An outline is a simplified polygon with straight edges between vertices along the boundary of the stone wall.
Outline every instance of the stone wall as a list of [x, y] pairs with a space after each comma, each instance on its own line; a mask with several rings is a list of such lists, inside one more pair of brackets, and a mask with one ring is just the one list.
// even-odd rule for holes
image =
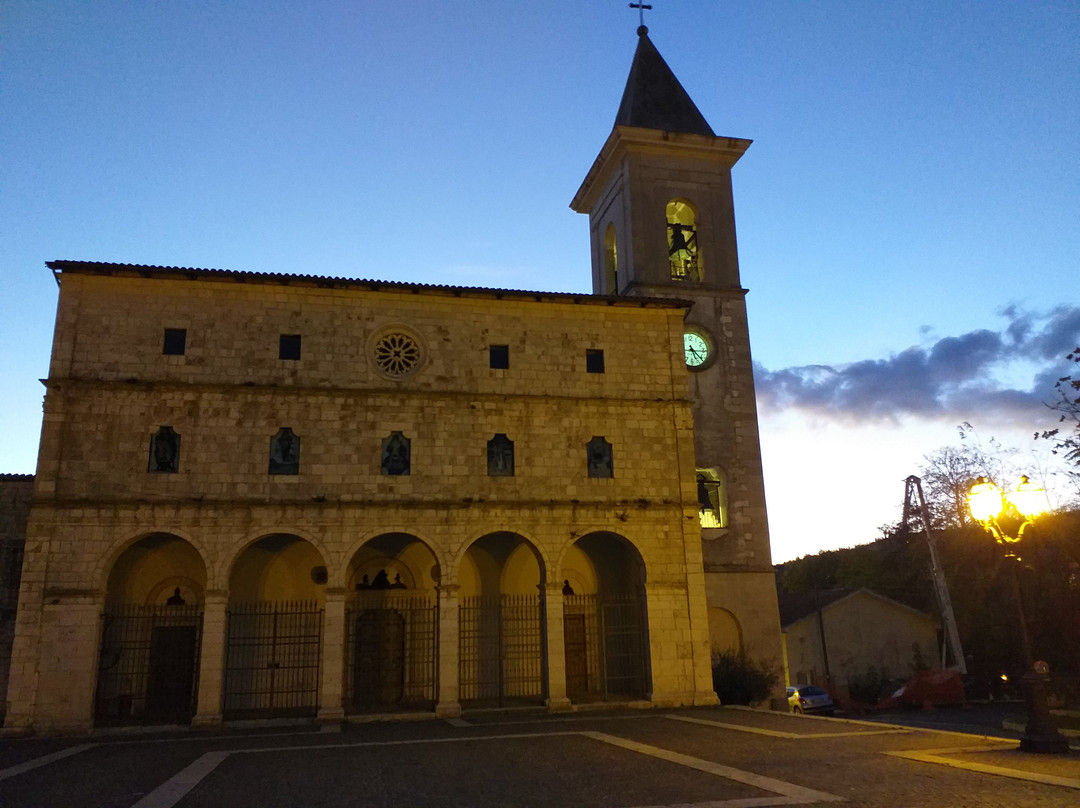
[[6, 711], [6, 697], [10, 656], [15, 627], [15, 619], [26, 531], [34, 480], [33, 475], [0, 474], [0, 718]]
[[[69, 730], [90, 727], [101, 609], [106, 601], [110, 570], [125, 549], [155, 533], [178, 537], [195, 549], [205, 565], [205, 612], [198, 722], [219, 721], [222, 623], [233, 568], [244, 549], [266, 536], [287, 534], [309, 542], [325, 565], [326, 671], [340, 670], [344, 594], [357, 551], [380, 534], [408, 534], [429, 547], [437, 563], [440, 611], [440, 706], [449, 713], [457, 700], [454, 625], [463, 556], [483, 536], [512, 534], [536, 555], [543, 590], [558, 600], [572, 547], [584, 536], [600, 533], [625, 540], [642, 560], [647, 601], [651, 699], [662, 705], [710, 701], [707, 621], [697, 511], [692, 421], [682, 349], [681, 304], [442, 288], [328, 284], [304, 278], [234, 280], [118, 268], [101, 275], [64, 271], [38, 472], [38, 498], [28, 534], [26, 571], [12, 673], [13, 695], [8, 727]], [[374, 340], [391, 331], [412, 334], [423, 353], [417, 370], [401, 379], [388, 378], [372, 360]], [[548, 605], [546, 647], [549, 702], [565, 705], [560, 614]], [[286, 426], [300, 438], [298, 474], [269, 474], [269, 439]], [[179, 468], [171, 473], [150, 470], [150, 438], [165, 425], [180, 435]], [[387, 475], [382, 466], [382, 441], [396, 431], [412, 441], [409, 475]], [[487, 442], [499, 432], [514, 442], [514, 476], [488, 476]], [[600, 435], [612, 445], [612, 477], [589, 476], [585, 444]], [[330, 673], [324, 677], [319, 715], [333, 717], [341, 712], [341, 682]], [[164, 329], [187, 329], [184, 354], [168, 355], [162, 351]], [[302, 335], [300, 360], [278, 358], [280, 335]], [[490, 368], [489, 346], [509, 345], [510, 367]], [[586, 350], [603, 350], [603, 373], [587, 372]]]

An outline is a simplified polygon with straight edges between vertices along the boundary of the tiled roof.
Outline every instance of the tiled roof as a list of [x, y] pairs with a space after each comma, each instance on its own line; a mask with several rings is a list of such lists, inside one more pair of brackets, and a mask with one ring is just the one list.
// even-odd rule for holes
[[550, 292], [416, 283], [326, 276], [244, 271], [70, 260], [53, 260], [45, 263], [56, 274], [58, 283], [64, 274], [90, 274], [188, 280], [206, 280], [245, 283], [257, 283], [330, 288], [356, 288], [368, 291], [390, 291], [501, 299], [561, 302], [595, 305], [676, 308], [690, 308], [692, 302], [673, 298], [601, 296], [583, 293]]

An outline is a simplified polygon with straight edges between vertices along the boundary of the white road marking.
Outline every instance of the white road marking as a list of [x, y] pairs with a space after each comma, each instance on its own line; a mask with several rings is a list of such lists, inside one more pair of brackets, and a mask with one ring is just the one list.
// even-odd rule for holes
[[439, 738], [309, 745], [300, 746], [244, 748], [205, 754], [136, 803], [132, 808], [172, 808], [232, 754], [245, 754], [314, 751], [329, 749], [363, 748], [446, 743], [460, 743], [574, 736], [585, 737], [771, 792], [776, 796], [737, 799], [652, 807], [657, 808], [751, 808], [842, 801], [839, 797], [759, 775], [598, 732], [556, 731], [558, 732], [501, 734], [469, 737]]
[[0, 770], [0, 780], [2, 780], [19, 775], [31, 770], [74, 755], [95, 747], [97, 744], [85, 744], [67, 748], [51, 754], [32, 759], [16, 765]]
[[580, 734], [609, 744], [744, 784], [788, 798], [786, 802], [769, 804], [807, 804], [817, 802], [831, 802], [844, 801], [841, 797], [802, 787], [783, 781], [726, 766], [713, 762], [630, 740], [597, 732], [585, 731]]
[[204, 754], [164, 783], [137, 802], [131, 808], [170, 808], [175, 805], [230, 755], [232, 751], [218, 751]]
[[727, 729], [742, 732], [786, 739], [810, 739], [871, 736], [889, 734], [910, 734], [916, 730], [908, 728], [898, 728], [844, 732], [822, 733], [796, 733], [752, 727], [671, 714], [666, 714], [665, 718], [673, 720]]

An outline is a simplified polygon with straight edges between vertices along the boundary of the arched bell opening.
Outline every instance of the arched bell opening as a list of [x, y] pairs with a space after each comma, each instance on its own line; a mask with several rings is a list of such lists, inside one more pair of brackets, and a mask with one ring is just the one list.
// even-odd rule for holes
[[225, 684], [223, 711], [225, 718], [315, 715], [318, 706], [322, 639], [322, 622], [328, 576], [324, 560], [317, 549], [307, 540], [291, 534], [271, 534], [249, 545], [236, 558], [230, 574], [230, 593], [227, 614]]
[[629, 541], [613, 533], [600, 532], [586, 535], [568, 549], [562, 565], [565, 659], [567, 696], [573, 701], [581, 702], [611, 699], [641, 699], [648, 694], [650, 665], [645, 588], [645, 565], [638, 550]]
[[544, 624], [543, 562], [536, 548], [524, 538], [514, 533], [498, 532], [478, 538], [464, 554], [458, 574], [460, 585], [459, 642], [460, 701], [473, 705], [497, 705], [541, 702], [546, 694], [546, 667], [543, 648]]
[[604, 294], [611, 295], [617, 295], [619, 291], [617, 238], [614, 223], [609, 223], [605, 231], [604, 240]]
[[346, 612], [347, 631], [345, 700], [346, 708], [351, 713], [405, 709], [433, 709], [437, 698], [438, 583], [440, 572], [437, 560], [431, 549], [417, 537], [403, 533], [387, 533], [367, 541], [353, 556], [348, 569], [349, 596]]
[[205, 563], [197, 550], [187, 540], [171, 534], [157, 533], [140, 538], [119, 555], [109, 573], [106, 589], [106, 604], [103, 616], [94, 712], [96, 725], [175, 723], [187, 723], [195, 713], [203, 614], [202, 606], [207, 577]]
[[671, 281], [689, 281], [698, 282], [704, 280], [698, 242], [698, 213], [694, 205], [686, 199], [673, 199], [665, 206], [670, 272]]

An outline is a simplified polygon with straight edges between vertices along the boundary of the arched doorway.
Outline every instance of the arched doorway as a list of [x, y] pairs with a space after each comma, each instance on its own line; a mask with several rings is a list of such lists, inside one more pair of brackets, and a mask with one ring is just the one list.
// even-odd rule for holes
[[227, 614], [225, 679], [223, 713], [226, 718], [303, 715], [314, 715], [318, 706], [322, 637], [322, 622], [327, 574], [322, 556], [307, 540], [291, 534], [273, 534], [256, 541], [243, 550], [235, 561], [230, 576], [230, 594]]
[[436, 699], [438, 605], [436, 588], [440, 575], [436, 558], [428, 546], [414, 536], [402, 533], [386, 533], [371, 539], [358, 550], [350, 563], [348, 575], [349, 599], [346, 612], [347, 633], [345, 703], [349, 712], [378, 711], [408, 708], [433, 709]]
[[561, 571], [563, 580], [564, 643], [568, 698], [577, 702], [609, 699], [644, 698], [648, 690], [649, 662], [645, 594], [645, 568], [641, 556], [632, 544], [616, 534], [600, 532], [583, 536], [567, 551]]
[[460, 570], [459, 656], [460, 700], [464, 703], [502, 705], [514, 702], [536, 703], [545, 697], [543, 594], [543, 570], [539, 555], [533, 546], [518, 534], [499, 532], [486, 535], [475, 541], [465, 553]]
[[95, 724], [186, 723], [195, 714], [206, 570], [203, 560], [193, 545], [176, 535], [155, 533], [136, 541], [118, 557], [108, 577], [106, 605], [102, 618], [102, 631], [95, 702]]

